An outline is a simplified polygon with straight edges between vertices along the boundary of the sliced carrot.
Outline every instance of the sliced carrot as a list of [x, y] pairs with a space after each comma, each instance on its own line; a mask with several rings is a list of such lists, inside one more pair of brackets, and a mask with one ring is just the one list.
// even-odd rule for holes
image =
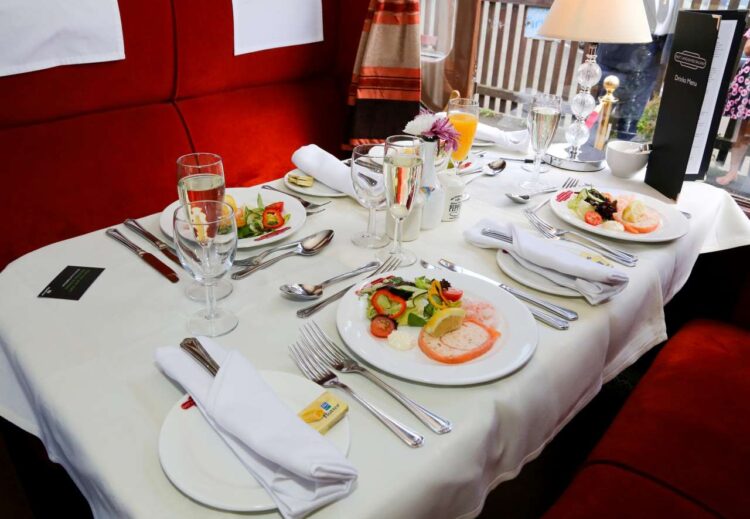
[[[438, 340], [439, 350], [434, 346], [428, 342], [424, 329], [420, 332], [418, 343], [421, 350], [430, 358], [439, 362], [449, 364], [455, 364], [464, 363], [480, 356], [489, 351], [501, 334], [496, 330], [487, 326], [475, 319], [467, 318], [459, 329], [453, 332], [450, 332], [439, 339], [429, 336], [433, 340]], [[443, 340], [447, 337], [460, 331], [467, 323], [471, 323], [481, 328], [487, 333], [488, 337], [484, 342], [473, 348], [469, 349], [464, 349], [454, 348], [444, 344]]]

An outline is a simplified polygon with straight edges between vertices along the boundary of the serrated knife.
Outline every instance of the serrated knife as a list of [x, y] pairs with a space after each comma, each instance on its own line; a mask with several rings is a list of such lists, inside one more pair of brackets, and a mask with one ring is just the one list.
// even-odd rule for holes
[[140, 225], [136, 220], [128, 218], [123, 222], [126, 227], [140, 235], [153, 244], [167, 257], [181, 267], [183, 267], [179, 259], [169, 246], [169, 245], [151, 233]]
[[112, 238], [124, 245], [136, 254], [146, 263], [173, 283], [177, 283], [179, 280], [178, 274], [168, 266], [162, 262], [152, 254], [140, 248], [129, 240], [117, 230], [112, 228], [106, 230], [105, 233]]

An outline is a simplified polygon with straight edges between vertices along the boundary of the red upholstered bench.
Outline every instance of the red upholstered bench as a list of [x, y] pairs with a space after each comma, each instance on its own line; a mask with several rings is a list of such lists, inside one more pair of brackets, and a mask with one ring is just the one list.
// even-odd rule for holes
[[174, 159], [192, 151], [211, 151], [223, 155], [228, 186], [250, 185], [282, 176], [291, 166], [290, 156], [297, 147], [314, 142], [333, 152], [341, 141], [347, 88], [367, 8], [368, 0], [323, 0], [324, 42], [234, 56], [232, 0], [119, 0], [124, 36], [126, 59], [121, 61], [60, 67], [0, 78], [0, 155], [7, 188], [2, 205], [6, 223], [0, 249], [0, 270], [13, 259], [40, 246], [161, 210], [176, 197]]
[[545, 515], [545, 519], [578, 518], [663, 518], [750, 517], [750, 332], [729, 325], [711, 321], [692, 321], [668, 342], [572, 483], [557, 503]]

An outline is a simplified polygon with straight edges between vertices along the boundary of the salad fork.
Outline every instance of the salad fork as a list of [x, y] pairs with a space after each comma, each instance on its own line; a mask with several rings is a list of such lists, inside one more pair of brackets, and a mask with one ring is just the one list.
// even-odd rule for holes
[[307, 210], [305, 211], [315, 210], [320, 208], [331, 203], [330, 200], [323, 203], [322, 204], [318, 203], [310, 202], [300, 197], [296, 196], [275, 188], [269, 185], [264, 185], [260, 188], [270, 190], [284, 194], [295, 199], [299, 201], [302, 206]]
[[[338, 292], [308, 307], [301, 309], [296, 312], [297, 317], [302, 318], [307, 318], [332, 302], [339, 299], [356, 284], [351, 284]], [[396, 269], [400, 264], [400, 260], [395, 257], [391, 257], [384, 261], [373, 273], [368, 276], [368, 278], [378, 274]]]
[[[630, 267], [636, 266], [638, 260], [637, 256], [618, 249], [613, 248], [580, 233], [573, 231], [557, 228], [548, 223], [532, 210], [525, 210], [526, 217], [535, 228], [546, 238], [550, 239], [570, 241], [579, 245], [583, 245], [620, 264]], [[566, 237], [567, 233], [589, 243], [590, 245], [581, 244], [579, 241], [570, 239]]]
[[421, 447], [424, 442], [424, 437], [392, 418], [357, 394], [345, 384], [332, 372], [324, 364], [314, 353], [306, 349], [297, 342], [289, 346], [289, 352], [294, 362], [300, 370], [307, 378], [323, 387], [328, 388], [334, 387], [343, 390], [362, 405], [405, 443], [412, 448]]
[[356, 373], [365, 377], [385, 391], [405, 407], [433, 431], [438, 434], [449, 433], [452, 429], [451, 422], [435, 414], [412, 400], [396, 389], [385, 382], [359, 363], [342, 349], [338, 347], [314, 321], [309, 325], [301, 327], [302, 341], [310, 350], [314, 351], [321, 360], [331, 368], [344, 373]]

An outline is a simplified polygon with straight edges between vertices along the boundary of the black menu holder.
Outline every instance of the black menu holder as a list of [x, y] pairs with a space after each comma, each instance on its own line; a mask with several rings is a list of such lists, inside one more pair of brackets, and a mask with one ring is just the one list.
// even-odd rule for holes
[[734, 65], [739, 57], [739, 47], [745, 27], [746, 11], [679, 11], [653, 141], [653, 149], [649, 159], [645, 182], [668, 197], [676, 200], [684, 181], [703, 179], [709, 165], [713, 144], [723, 110], [729, 85], [735, 71]]

